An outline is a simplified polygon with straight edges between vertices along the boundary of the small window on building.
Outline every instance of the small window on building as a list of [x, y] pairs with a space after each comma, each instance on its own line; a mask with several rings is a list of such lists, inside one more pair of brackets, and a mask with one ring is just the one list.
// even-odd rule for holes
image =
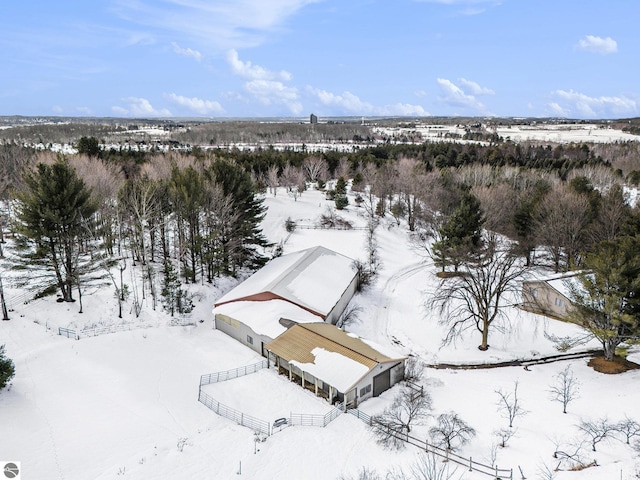
[[563, 300], [560, 298], [556, 297], [555, 301], [555, 305], [561, 307], [565, 306], [564, 305], [564, 300]]
[[371, 384], [368, 385], [360, 389], [360, 397], [364, 397], [367, 394], [371, 392]]
[[538, 294], [538, 292], [536, 288], [532, 288], [531, 291], [531, 296], [535, 298], [537, 298]]
[[253, 343], [253, 338], [249, 335], [247, 335], [247, 343], [252, 345]]

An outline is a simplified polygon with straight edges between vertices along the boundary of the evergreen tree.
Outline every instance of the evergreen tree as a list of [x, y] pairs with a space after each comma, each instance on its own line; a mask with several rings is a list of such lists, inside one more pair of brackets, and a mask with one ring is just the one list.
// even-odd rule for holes
[[0, 390], [4, 388], [7, 384], [13, 377], [15, 373], [15, 368], [14, 364], [12, 360], [6, 357], [5, 352], [5, 347], [3, 344], [0, 348]]
[[21, 234], [35, 243], [35, 248], [23, 256], [22, 261], [28, 265], [32, 261], [43, 260], [46, 266], [53, 271], [64, 301], [73, 301], [72, 292], [73, 286], [78, 283], [78, 258], [80, 254], [82, 243], [89, 235], [87, 224], [91, 219], [97, 208], [91, 197], [91, 192], [69, 164], [61, 158], [53, 165], [38, 164], [36, 170], [25, 176], [26, 190], [19, 193], [17, 215], [20, 224], [18, 229]]
[[232, 236], [226, 239], [221, 247], [223, 254], [226, 259], [226, 272], [234, 274], [239, 267], [248, 266], [254, 268], [261, 267], [268, 259], [258, 252], [258, 248], [269, 246], [260, 228], [260, 224], [265, 214], [266, 209], [263, 204], [263, 200], [257, 196], [250, 175], [237, 165], [219, 159], [213, 163], [209, 172], [213, 182], [219, 184], [222, 188], [225, 196], [231, 196], [235, 217], [231, 226], [233, 232]]
[[622, 342], [637, 340], [640, 336], [640, 238], [627, 236], [613, 241], [604, 241], [597, 245], [593, 252], [587, 255], [584, 262], [585, 272], [579, 276], [579, 284], [571, 286], [572, 300], [574, 308], [570, 315], [576, 323], [580, 324], [601, 342], [606, 360], [612, 360], [617, 346]]
[[439, 231], [440, 240], [434, 243], [432, 249], [432, 255], [438, 265], [444, 270], [447, 264], [453, 264], [456, 272], [461, 263], [468, 259], [471, 254], [481, 246], [482, 227], [484, 220], [479, 200], [468, 191], [464, 191], [461, 196], [460, 202], [458, 206], [444, 223]]
[[176, 314], [183, 314], [190, 313], [194, 307], [191, 296], [183, 289], [175, 269], [171, 260], [166, 260], [164, 267], [164, 273], [163, 284], [161, 292], [163, 308], [173, 317]]
[[79, 154], [84, 154], [95, 157], [99, 156], [101, 152], [99, 141], [94, 137], [90, 137], [82, 136], [78, 141], [76, 145]]

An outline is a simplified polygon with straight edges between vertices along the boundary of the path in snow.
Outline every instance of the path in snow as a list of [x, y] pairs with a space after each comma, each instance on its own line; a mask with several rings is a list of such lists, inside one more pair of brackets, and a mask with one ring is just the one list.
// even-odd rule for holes
[[397, 301], [395, 294], [397, 288], [400, 282], [405, 280], [417, 273], [425, 267], [424, 260], [402, 268], [389, 277], [382, 288], [382, 303], [377, 306], [373, 320], [374, 322], [374, 331], [377, 335], [376, 341], [381, 344], [386, 344], [398, 347], [406, 347], [397, 337], [389, 334], [389, 312], [392, 306], [393, 302]]

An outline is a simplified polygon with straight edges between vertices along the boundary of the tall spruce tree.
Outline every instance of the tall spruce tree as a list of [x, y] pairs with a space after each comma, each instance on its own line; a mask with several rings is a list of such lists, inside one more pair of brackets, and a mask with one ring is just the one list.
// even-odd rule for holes
[[456, 272], [459, 266], [466, 261], [473, 252], [481, 245], [482, 227], [484, 220], [479, 200], [465, 189], [462, 193], [458, 207], [452, 213], [439, 230], [440, 240], [434, 243], [432, 249], [432, 255], [437, 265], [441, 267], [443, 272], [448, 264], [452, 264]]
[[216, 160], [211, 166], [208, 172], [211, 176], [211, 180], [222, 187], [224, 195], [228, 195], [232, 200], [235, 217], [233, 221], [232, 232], [229, 238], [223, 240], [221, 247], [225, 260], [227, 273], [234, 274], [239, 267], [247, 266], [253, 268], [261, 267], [268, 260], [257, 249], [269, 245], [260, 228], [260, 224], [265, 214], [266, 209], [263, 204], [263, 200], [257, 196], [251, 177], [243, 168], [235, 164], [221, 160]]
[[573, 320], [584, 327], [599, 340], [603, 348], [605, 360], [613, 360], [616, 348], [625, 341], [634, 341], [640, 338], [640, 238], [628, 236], [612, 241], [605, 241], [598, 244], [592, 253], [588, 254], [584, 261], [585, 271], [579, 277], [579, 285], [570, 285], [574, 308], [570, 314]]
[[40, 261], [55, 274], [57, 285], [64, 301], [74, 301], [72, 295], [73, 287], [79, 283], [78, 257], [83, 240], [90, 234], [86, 222], [90, 221], [97, 208], [91, 197], [91, 192], [77, 175], [75, 171], [63, 158], [59, 158], [53, 165], [39, 163], [36, 169], [25, 176], [26, 190], [18, 193], [17, 217], [20, 222], [18, 231], [34, 243], [34, 248], [22, 257], [22, 262]]

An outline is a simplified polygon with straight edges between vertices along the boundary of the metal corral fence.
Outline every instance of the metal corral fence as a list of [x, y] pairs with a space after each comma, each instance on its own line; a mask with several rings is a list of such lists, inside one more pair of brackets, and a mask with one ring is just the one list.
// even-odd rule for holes
[[84, 337], [91, 337], [123, 331], [145, 328], [158, 327], [157, 323], [126, 323], [122, 324], [91, 328], [91, 329], [76, 330], [62, 327], [58, 327], [58, 335], [65, 336], [68, 338], [73, 338], [77, 340]]
[[200, 378], [198, 401], [219, 415], [229, 419], [240, 425], [247, 427], [264, 434], [268, 436], [271, 435], [271, 428], [270, 422], [262, 420], [244, 413], [222, 404], [206, 393], [201, 390], [203, 386], [228, 380], [254, 373], [267, 367], [267, 360], [265, 359], [257, 363], [230, 370], [202, 375]]
[[253, 430], [264, 434], [268, 436], [271, 434], [270, 427], [270, 422], [258, 419], [222, 404], [206, 393], [199, 389], [199, 394], [198, 401], [202, 403], [210, 409], [219, 415], [234, 421], [238, 424], [252, 429]]
[[267, 360], [266, 359], [254, 364], [237, 368], [236, 369], [202, 375], [200, 378], [200, 386], [216, 383], [254, 373], [267, 367]]
[[344, 412], [344, 408], [342, 404], [337, 404], [333, 409], [324, 415], [312, 414], [296, 414], [292, 413], [290, 414], [289, 423], [291, 425], [325, 427]]
[[[513, 469], [501, 469], [496, 466], [489, 466], [475, 461], [470, 457], [463, 457], [440, 447], [430, 444], [426, 441], [383, 425], [389, 435], [415, 446], [423, 450], [428, 453], [432, 453], [446, 460], [457, 464], [475, 472], [486, 475], [495, 479], [513, 479]], [[357, 409], [348, 409], [347, 412], [355, 416], [368, 425], [372, 427], [377, 420], [373, 417]]]

